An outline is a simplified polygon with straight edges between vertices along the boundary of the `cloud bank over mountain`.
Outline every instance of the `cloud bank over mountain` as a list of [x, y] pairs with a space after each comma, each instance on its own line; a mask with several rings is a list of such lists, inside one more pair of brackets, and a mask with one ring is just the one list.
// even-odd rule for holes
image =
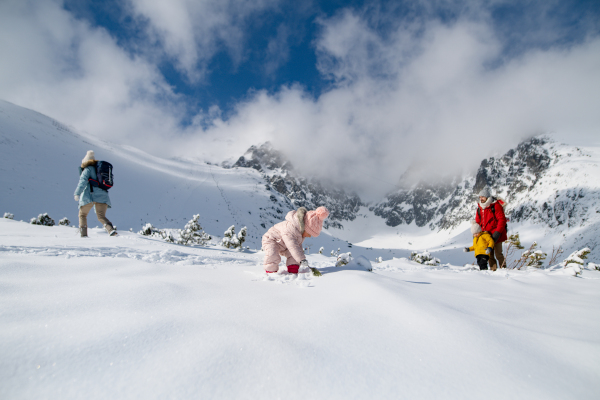
[[[367, 2], [359, 7], [347, 7], [314, 18], [313, 48], [319, 73], [326, 85], [317, 95], [301, 81], [287, 82], [274, 91], [249, 87], [245, 97], [236, 99], [228, 111], [216, 104], [206, 109], [198, 109], [193, 98], [177, 90], [161, 68], [166, 59], [192, 83], [220, 90], [210, 79], [211, 61], [225, 52], [239, 69], [247, 56], [248, 31], [259, 18], [269, 19], [285, 4], [277, 1], [245, 2], [241, 1], [213, 2], [176, 1], [168, 3], [140, 0], [122, 3], [123, 13], [137, 28], [137, 35], [120, 36], [75, 15], [62, 1], [5, 1], [0, 6], [0, 98], [43, 112], [88, 134], [122, 143], [130, 143], [154, 153], [191, 156], [215, 162], [241, 155], [250, 145], [270, 140], [306, 173], [325, 177], [351, 189], [377, 196], [390, 189], [407, 170], [411, 178], [434, 180], [442, 176], [475, 170], [480, 159], [504, 152], [526, 137], [550, 130], [572, 141], [597, 141], [600, 123], [597, 111], [600, 89], [600, 41], [597, 24], [587, 18], [579, 20], [577, 33], [563, 27], [569, 24], [546, 11], [545, 19], [528, 21], [526, 27], [518, 16], [499, 17], [504, 2], [433, 2], [403, 3], [394, 7], [382, 2]], [[290, 55], [290, 29], [282, 24], [264, 49], [270, 58], [261, 68], [272, 74], [283, 64], [295, 62]], [[526, 12], [558, 10], [558, 1], [540, 5], [528, 2]]]

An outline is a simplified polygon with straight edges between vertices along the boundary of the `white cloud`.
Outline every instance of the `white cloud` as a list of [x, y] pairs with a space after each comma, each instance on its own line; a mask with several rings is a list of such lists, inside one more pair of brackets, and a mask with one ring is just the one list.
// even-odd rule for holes
[[[322, 30], [316, 44], [321, 72], [334, 79], [334, 86], [315, 99], [297, 85], [283, 86], [277, 93], [255, 92], [240, 101], [226, 120], [216, 106], [195, 117], [191, 126], [182, 128], [180, 123], [186, 115], [186, 100], [174, 94], [152, 61], [128, 54], [107, 32], [76, 19], [55, 0], [4, 0], [0, 5], [0, 97], [46, 114], [96, 136], [167, 155], [182, 154], [217, 161], [241, 155], [250, 145], [269, 140], [286, 152], [296, 166], [307, 173], [321, 176], [375, 197], [389, 191], [409, 166], [425, 179], [435, 179], [444, 174], [474, 170], [483, 157], [504, 152], [529, 135], [552, 130], [572, 140], [598, 141], [600, 130], [599, 104], [600, 82], [600, 39], [594, 38], [568, 49], [533, 50], [515, 59], [503, 60], [503, 44], [485, 18], [465, 18], [449, 25], [432, 20], [422, 25], [400, 24], [382, 37], [363, 16], [348, 11], [321, 22]], [[243, 58], [243, 28], [236, 23], [275, 3], [234, 1], [220, 3], [175, 1], [171, 10], [163, 10], [159, 2], [132, 0], [137, 14], [150, 20], [150, 29], [171, 56], [181, 61], [181, 67], [199, 76], [223, 40]]]
[[503, 153], [531, 134], [551, 131], [588, 139], [600, 136], [600, 115], [597, 111], [600, 89], [600, 42], [597, 38], [568, 50], [537, 50], [493, 68], [501, 58], [502, 47], [489, 25], [481, 22], [460, 21], [449, 26], [431, 21], [418, 36], [413, 29], [401, 27], [384, 41], [356, 15], [348, 12], [329, 21], [322, 21], [324, 32], [318, 43], [322, 70], [335, 78], [338, 84], [315, 100], [306, 96], [300, 87], [283, 88], [275, 97], [260, 92], [253, 100], [238, 105], [238, 114], [208, 132], [236, 138], [236, 143], [252, 144], [265, 137], [285, 150], [295, 164], [308, 173], [318, 174], [360, 191], [377, 196], [392, 189], [400, 176], [411, 166], [422, 179], [435, 179], [449, 174], [474, 171], [484, 157]]
[[134, 144], [146, 149], [161, 149], [156, 141], [165, 139], [179, 130], [178, 123], [183, 114], [177, 106], [182, 105], [166, 83], [156, 67], [139, 58], [131, 56], [117, 46], [114, 40], [102, 29], [93, 29], [84, 22], [76, 20], [55, 1], [26, 1], [11, 0], [0, 3], [0, 50], [3, 55], [0, 59], [0, 96], [4, 99], [35, 110], [72, 125], [80, 130], [105, 139]]
[[239, 64], [245, 57], [244, 48], [246, 38], [244, 32], [250, 19], [254, 17], [259, 13], [277, 6], [279, 0], [172, 0], [168, 1], [158, 0], [129, 0], [132, 6], [131, 11], [135, 18], [146, 23], [147, 33], [159, 43], [163, 51], [174, 60], [179, 69], [186, 74], [191, 81], [197, 81], [204, 78], [210, 61], [218, 52], [226, 49], [235, 64]]

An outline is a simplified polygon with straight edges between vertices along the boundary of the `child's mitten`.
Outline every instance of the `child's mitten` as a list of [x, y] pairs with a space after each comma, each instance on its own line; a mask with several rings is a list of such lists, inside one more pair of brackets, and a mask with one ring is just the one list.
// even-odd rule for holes
[[470, 248], [468, 247], [466, 247], [462, 250], [465, 252], [469, 252], [470, 250]]
[[486, 248], [485, 252], [488, 256], [489, 255], [492, 253], [492, 249], [493, 248], [490, 247]]

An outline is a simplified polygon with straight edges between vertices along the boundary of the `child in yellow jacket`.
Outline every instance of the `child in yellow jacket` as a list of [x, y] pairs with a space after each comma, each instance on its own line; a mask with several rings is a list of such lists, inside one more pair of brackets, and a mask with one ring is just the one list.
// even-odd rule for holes
[[[487, 270], [489, 257], [494, 248], [494, 241], [488, 231], [483, 232], [479, 224], [473, 222], [471, 226], [471, 231], [473, 235], [473, 246], [464, 248], [465, 252], [475, 251], [475, 256], [478, 264], [481, 270]], [[496, 270], [495, 266], [493, 266], [492, 270]]]

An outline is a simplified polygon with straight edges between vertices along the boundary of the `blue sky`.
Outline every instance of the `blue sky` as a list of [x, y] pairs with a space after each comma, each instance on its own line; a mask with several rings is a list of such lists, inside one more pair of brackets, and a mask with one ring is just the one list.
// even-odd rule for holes
[[0, 98], [51, 116], [82, 133], [133, 146], [162, 156], [185, 156], [213, 162], [237, 158], [251, 145], [269, 140], [288, 155], [294, 164], [306, 174], [320, 175], [357, 190], [374, 191], [372, 178], [393, 183], [409, 169], [423, 179], [442, 179], [444, 175], [472, 173], [484, 157], [503, 153], [526, 137], [547, 131], [583, 143], [598, 139], [600, 130], [600, 3], [596, 0], [572, 1], [439, 0], [397, 1], [181, 0], [3, 0], [0, 6]]
[[[318, 71], [315, 43], [320, 33], [319, 20], [327, 20], [346, 10], [351, 9], [364, 16], [382, 37], [402, 23], [436, 19], [448, 23], [459, 19], [467, 9], [478, 2], [441, 2], [393, 1], [352, 1], [332, 0], [328, 1], [279, 1], [250, 14], [237, 23], [243, 28], [243, 54], [233, 56], [226, 46], [219, 48], [203, 63], [199, 63], [198, 68], [206, 70], [206, 77], [193, 81], [177, 64], [177, 60], [167, 56], [159, 58], [156, 63], [161, 73], [176, 93], [186, 96], [192, 115], [200, 108], [208, 109], [212, 105], [217, 105], [223, 110], [231, 110], [239, 100], [246, 97], [249, 90], [265, 90], [276, 92], [283, 84], [300, 83], [307, 93], [316, 98], [334, 82]], [[503, 51], [491, 67], [507, 58], [514, 58], [535, 48], [568, 47], [598, 33], [600, 29], [600, 2], [594, 0], [572, 1], [543, 1], [481, 2], [481, 6], [503, 45]], [[134, 54], [144, 54], [145, 49], [156, 45], [144, 30], [149, 23], [133, 13], [129, 2], [116, 0], [95, 1], [89, 0], [66, 0], [63, 8], [72, 13], [74, 17], [89, 22], [92, 26], [106, 29], [124, 49]], [[269, 51], [269, 44], [281, 41], [275, 55]], [[187, 118], [181, 123], [190, 122]]]

